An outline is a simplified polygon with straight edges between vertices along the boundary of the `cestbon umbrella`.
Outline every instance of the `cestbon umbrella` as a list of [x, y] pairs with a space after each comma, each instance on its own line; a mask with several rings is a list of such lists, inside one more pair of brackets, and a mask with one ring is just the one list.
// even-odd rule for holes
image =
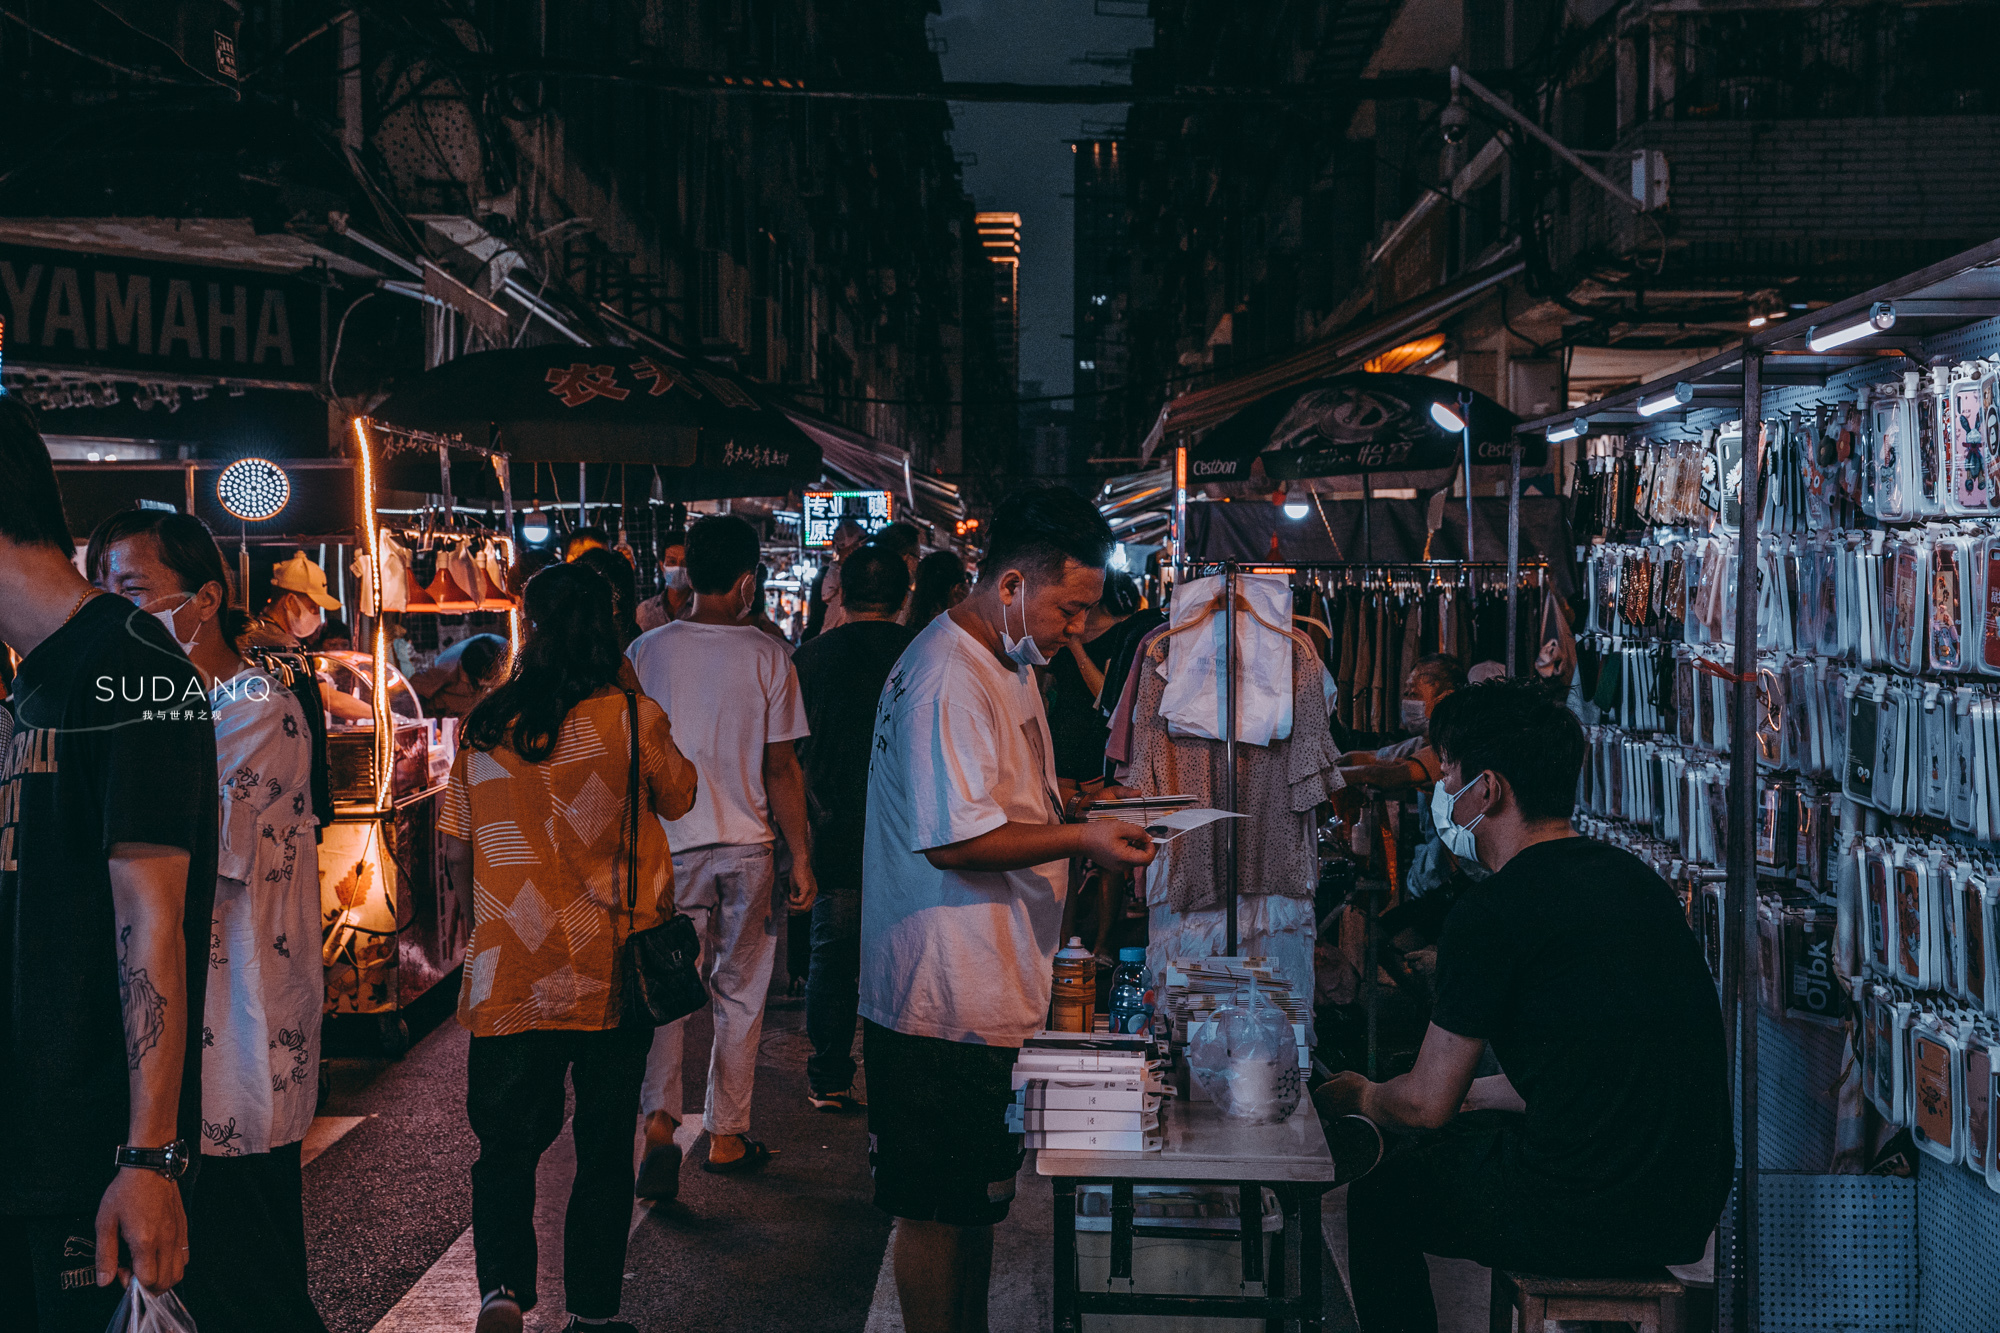
[[[1486, 396], [1473, 391], [1469, 408], [1460, 407], [1461, 386], [1449, 381], [1406, 374], [1354, 372], [1315, 380], [1270, 393], [1215, 426], [1189, 452], [1190, 483], [1247, 481], [1259, 474], [1273, 482], [1368, 473], [1447, 475], [1463, 462], [1463, 436], [1431, 409], [1438, 404], [1456, 421], [1470, 413], [1474, 466], [1507, 463], [1519, 418]], [[1546, 440], [1523, 436], [1524, 466], [1541, 467], [1547, 462]]]

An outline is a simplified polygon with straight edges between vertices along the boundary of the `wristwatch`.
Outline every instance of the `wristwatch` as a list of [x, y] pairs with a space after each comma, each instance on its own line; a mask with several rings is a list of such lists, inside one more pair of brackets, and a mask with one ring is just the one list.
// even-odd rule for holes
[[116, 1148], [114, 1158], [116, 1166], [154, 1171], [169, 1180], [177, 1181], [184, 1175], [190, 1164], [185, 1142], [177, 1140], [159, 1148], [143, 1148], [126, 1145]]

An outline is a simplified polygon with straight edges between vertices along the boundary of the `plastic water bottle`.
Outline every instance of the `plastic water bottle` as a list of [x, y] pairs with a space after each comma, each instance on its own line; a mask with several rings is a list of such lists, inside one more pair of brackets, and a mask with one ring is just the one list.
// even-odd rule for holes
[[1110, 1029], [1118, 1033], [1136, 1033], [1147, 1029], [1153, 1010], [1153, 994], [1144, 966], [1146, 952], [1144, 948], [1130, 947], [1119, 950], [1119, 963], [1112, 977], [1110, 997]]

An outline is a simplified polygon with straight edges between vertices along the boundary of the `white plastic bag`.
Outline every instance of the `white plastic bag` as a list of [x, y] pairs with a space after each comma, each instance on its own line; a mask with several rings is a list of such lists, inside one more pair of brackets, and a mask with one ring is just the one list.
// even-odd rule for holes
[[107, 1333], [197, 1333], [195, 1322], [172, 1291], [157, 1295], [146, 1292], [137, 1279], [128, 1282], [125, 1293], [107, 1329]]
[[1296, 1044], [1292, 1027], [1283, 1012], [1263, 1001], [1253, 985], [1248, 1004], [1223, 1006], [1191, 1034], [1187, 1052], [1191, 1075], [1201, 1091], [1229, 1117], [1253, 1123], [1268, 1124], [1286, 1121], [1299, 1104], [1302, 1089]]
[[[1237, 738], [1241, 743], [1264, 746], [1290, 737], [1293, 721], [1292, 642], [1282, 629], [1291, 625], [1292, 597], [1287, 577], [1238, 574], [1237, 588], [1266, 624], [1239, 607], [1235, 616], [1237, 675]], [[1170, 735], [1220, 740], [1223, 732], [1224, 692], [1222, 678], [1224, 625], [1219, 607], [1224, 581], [1220, 574], [1184, 582], [1176, 588], [1171, 623], [1175, 627], [1197, 620], [1211, 605], [1217, 608], [1194, 629], [1168, 637], [1160, 711]]]

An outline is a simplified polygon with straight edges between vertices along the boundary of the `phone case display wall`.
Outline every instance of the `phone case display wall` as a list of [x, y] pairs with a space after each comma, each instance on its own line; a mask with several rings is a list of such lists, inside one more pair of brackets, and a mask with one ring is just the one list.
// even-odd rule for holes
[[[1576, 487], [1587, 602], [1578, 662], [1595, 718], [1578, 798], [1584, 831], [1633, 848], [1677, 886], [1721, 984], [1725, 890], [1712, 869], [1726, 864], [1738, 588], [1754, 589], [1758, 649], [1754, 657], [1759, 953], [1765, 1040], [1821, 1051], [1849, 1041], [1863, 1097], [1890, 1126], [1906, 1127], [1930, 1189], [1948, 1169], [1957, 1212], [1966, 1213], [1965, 1186], [1983, 1191], [1977, 1236], [2000, 1237], [2000, 1105], [2000, 565], [2000, 357], [1892, 374], [1854, 375], [1826, 390], [1765, 396], [1763, 507], [1754, 551], [1740, 542], [1744, 447], [1740, 422], [1660, 440], [1594, 438]], [[1759, 1153], [1766, 1170], [1866, 1171], [1868, 1147], [1783, 1129], [1806, 1118], [1831, 1124], [1827, 1086], [1771, 1087], [1761, 1078], [1760, 1139], [1770, 1127], [1806, 1161], [1774, 1161], [1771, 1142]], [[1941, 1295], [1919, 1326], [1952, 1327]]]

